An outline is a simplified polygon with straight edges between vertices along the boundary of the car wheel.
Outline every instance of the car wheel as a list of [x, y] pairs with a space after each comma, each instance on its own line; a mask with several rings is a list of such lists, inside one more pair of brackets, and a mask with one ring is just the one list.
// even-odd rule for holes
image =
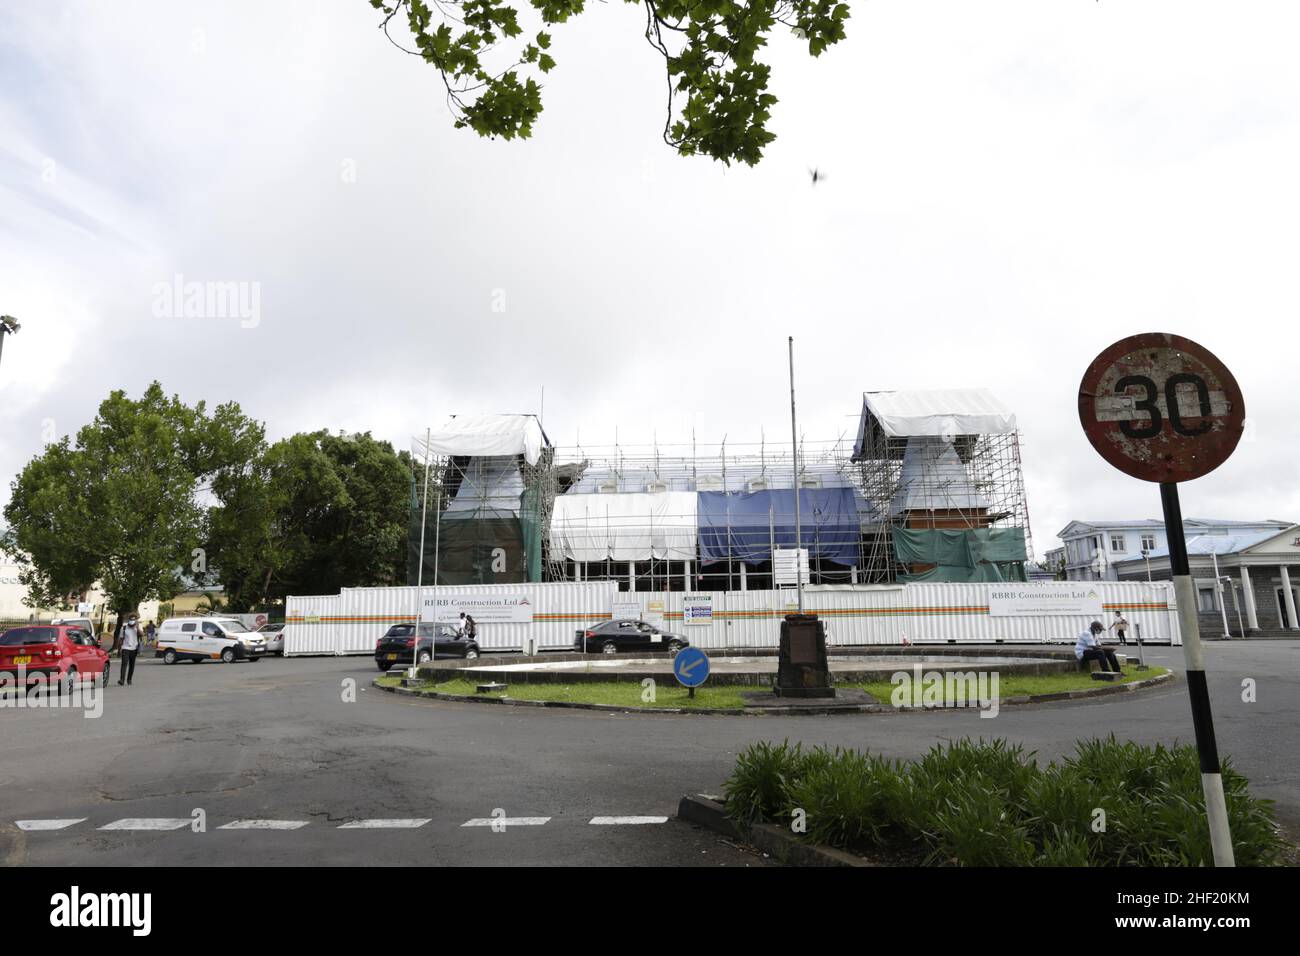
[[389, 669], [387, 664], [382, 661], [376, 661], [376, 665], [378, 670], [382, 672], [385, 672]]
[[232, 648], [225, 648], [221, 653], [221, 661], [224, 663], [232, 663], [235, 659], [235, 654]]
[[617, 645], [611, 641], [603, 643], [602, 649], [602, 653], [608, 655], [612, 655], [617, 653]]
[[177, 656], [174, 650], [169, 649], [164, 652], [163, 659], [164, 663], [169, 665], [177, 662]]
[[102, 673], [101, 686], [106, 688], [108, 685], [110, 680], [111, 662], [106, 662]]
[[674, 658], [683, 647], [682, 643], [677, 641], [670, 641], [668, 645], [668, 651]]
[[432, 658], [430, 652], [426, 650], [427, 651], [420, 651], [417, 656], [416, 661], [417, 665], [429, 663]]
[[60, 695], [66, 694], [71, 695], [77, 683], [77, 672], [75, 668], [70, 668], [66, 673], [65, 677], [61, 679], [59, 691]]
[[480, 655], [478, 649], [474, 647], [470, 647], [466, 649], [465, 656], [466, 659], [478, 659]]

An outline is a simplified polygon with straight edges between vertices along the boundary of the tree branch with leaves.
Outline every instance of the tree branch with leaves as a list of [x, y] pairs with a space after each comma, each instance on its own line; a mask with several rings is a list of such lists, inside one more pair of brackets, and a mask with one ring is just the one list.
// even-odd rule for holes
[[[663, 140], [683, 155], [704, 155], [728, 165], [736, 161], [755, 165], [775, 136], [768, 126], [777, 97], [769, 91], [771, 68], [760, 56], [777, 25], [788, 27], [814, 58], [844, 38], [849, 5], [838, 0], [626, 0], [645, 7], [645, 39], [665, 62], [667, 109]], [[527, 0], [542, 28], [525, 39], [520, 7], [508, 0], [368, 0], [383, 16], [381, 26], [389, 41], [404, 52], [421, 58], [440, 72], [456, 128], [469, 127], [485, 138], [528, 138], [543, 109], [538, 75], [549, 73], [558, 65], [550, 52], [553, 37], [545, 30], [585, 11], [585, 0]], [[409, 36], [401, 40], [394, 37], [395, 22], [404, 23]]]

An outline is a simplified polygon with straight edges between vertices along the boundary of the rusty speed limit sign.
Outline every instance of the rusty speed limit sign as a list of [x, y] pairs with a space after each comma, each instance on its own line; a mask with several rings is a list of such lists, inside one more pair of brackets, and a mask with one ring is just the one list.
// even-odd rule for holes
[[1085, 371], [1078, 395], [1079, 418], [1090, 442], [1102, 457], [1128, 475], [1151, 482], [1170, 483], [1192, 480], [1213, 471], [1230, 456], [1242, 436], [1245, 411], [1241, 390], [1225, 365], [1208, 350], [1187, 338], [1167, 333], [1144, 333], [1123, 339], [1103, 351]]

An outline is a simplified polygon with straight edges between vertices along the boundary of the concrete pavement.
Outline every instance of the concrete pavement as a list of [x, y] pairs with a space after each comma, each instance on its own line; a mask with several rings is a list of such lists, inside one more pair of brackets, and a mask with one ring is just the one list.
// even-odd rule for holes
[[[1070, 751], [1075, 738], [1111, 732], [1147, 743], [1193, 740], [1185, 684], [1088, 701], [1005, 708], [992, 720], [967, 711], [825, 717], [724, 717], [620, 714], [415, 701], [370, 689], [376, 670], [368, 658], [307, 658], [231, 664], [140, 665], [133, 688], [108, 687], [103, 717], [91, 720], [69, 710], [0, 710], [6, 742], [0, 768], [0, 859], [9, 865], [368, 864], [756, 865], [764, 860], [678, 821], [592, 825], [593, 817], [669, 817], [685, 792], [717, 792], [740, 749], [756, 741], [773, 739], [869, 748], [889, 756], [917, 756], [937, 742], [959, 736], [1008, 737], [1049, 758]], [[1206, 651], [1220, 750], [1251, 778], [1255, 793], [1278, 801], [1279, 817], [1295, 836], [1300, 823], [1300, 641], [1208, 643]], [[206, 832], [98, 829], [115, 821], [136, 818], [192, 819], [197, 809], [205, 815]], [[219, 830], [236, 820], [289, 820], [307, 824], [292, 830]], [[413, 829], [339, 829], [344, 824], [375, 819], [428, 821]], [[465, 827], [493, 816], [548, 819], [538, 826]], [[1181, 668], [1181, 648], [1148, 648], [1148, 662]], [[15, 820], [83, 820], [52, 831], [21, 831]], [[1242, 702], [1242, 680], [1256, 680], [1256, 703]]]

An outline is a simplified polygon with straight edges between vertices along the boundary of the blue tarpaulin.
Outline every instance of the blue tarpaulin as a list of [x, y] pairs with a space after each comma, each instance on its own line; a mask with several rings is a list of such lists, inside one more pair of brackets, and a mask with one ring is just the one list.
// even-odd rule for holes
[[[794, 498], [790, 488], [743, 493], [700, 492], [698, 496], [699, 546], [700, 561], [706, 563], [730, 558], [752, 564], [770, 560], [773, 542], [777, 548], [795, 548]], [[808, 550], [811, 561], [820, 558], [851, 566], [858, 564], [861, 526], [855, 494], [852, 488], [800, 489], [800, 544]]]

